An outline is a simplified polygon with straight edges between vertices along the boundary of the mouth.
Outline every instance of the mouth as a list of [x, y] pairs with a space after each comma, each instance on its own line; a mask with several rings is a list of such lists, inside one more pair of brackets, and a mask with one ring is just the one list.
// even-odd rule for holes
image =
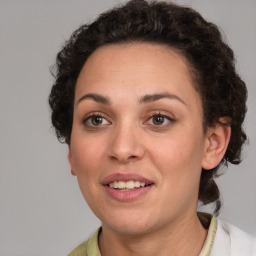
[[108, 184], [107, 185], [107, 186], [116, 190], [127, 191], [129, 191], [141, 188], [148, 187], [153, 185], [153, 183], [146, 184], [146, 182], [142, 181], [135, 180], [131, 180], [127, 181], [114, 181]]
[[104, 179], [102, 184], [105, 188], [108, 195], [112, 198], [116, 200], [126, 202], [136, 200], [142, 197], [148, 193], [154, 185], [155, 184], [153, 181], [146, 178], [140, 175], [133, 173], [115, 173], [108, 176]]

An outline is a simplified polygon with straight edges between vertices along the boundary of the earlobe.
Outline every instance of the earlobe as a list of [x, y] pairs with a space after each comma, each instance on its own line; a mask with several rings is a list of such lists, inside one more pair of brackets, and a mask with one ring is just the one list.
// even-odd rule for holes
[[76, 174], [74, 170], [72, 156], [70, 149], [69, 148], [68, 159], [71, 169], [71, 174], [74, 176], [76, 176]]
[[218, 124], [216, 127], [208, 128], [208, 130], [206, 136], [205, 148], [204, 155], [202, 163], [202, 168], [207, 170], [215, 168], [221, 161], [223, 157], [224, 156], [230, 140], [231, 132], [231, 128], [230, 126]]

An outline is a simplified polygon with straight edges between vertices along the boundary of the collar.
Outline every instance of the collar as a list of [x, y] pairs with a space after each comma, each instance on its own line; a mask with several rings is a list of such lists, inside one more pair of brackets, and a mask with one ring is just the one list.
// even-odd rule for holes
[[[205, 226], [209, 226], [208, 233], [203, 247], [199, 255], [200, 256], [209, 256], [211, 252], [215, 238], [217, 227], [217, 219], [214, 217], [208, 214], [202, 213], [198, 213], [198, 216], [203, 225]], [[68, 255], [71, 256], [80, 256], [84, 255], [91, 256], [101, 256], [98, 243], [98, 239], [102, 229], [101, 226], [87, 241], [83, 243], [70, 254]], [[206, 224], [207, 221], [209, 225]]]

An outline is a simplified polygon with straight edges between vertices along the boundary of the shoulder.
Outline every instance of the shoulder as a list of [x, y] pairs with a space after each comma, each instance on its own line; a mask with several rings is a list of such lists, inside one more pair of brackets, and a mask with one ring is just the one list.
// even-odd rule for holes
[[85, 241], [82, 243], [77, 247], [69, 254], [67, 255], [70, 256], [85, 256], [87, 255], [86, 251], [87, 245], [87, 241], [89, 240]]
[[100, 256], [100, 253], [98, 245], [98, 237], [101, 231], [101, 228], [99, 228], [89, 239], [82, 243], [69, 254], [68, 256]]
[[218, 219], [218, 224], [215, 239], [211, 256], [220, 255], [224, 255], [235, 256], [256, 256], [256, 238], [248, 234], [237, 227], [231, 224], [224, 221]]

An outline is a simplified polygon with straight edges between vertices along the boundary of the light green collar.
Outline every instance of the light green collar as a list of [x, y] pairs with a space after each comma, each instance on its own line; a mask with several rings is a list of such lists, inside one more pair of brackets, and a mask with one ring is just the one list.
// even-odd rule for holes
[[[71, 252], [68, 256], [101, 256], [98, 244], [98, 238], [101, 231], [100, 227], [89, 239], [78, 246], [75, 250]], [[214, 217], [212, 217], [208, 231], [208, 235], [207, 236], [203, 247], [199, 255], [200, 256], [209, 256], [211, 252], [213, 245], [217, 228], [217, 219]]]
[[210, 225], [208, 230], [208, 234], [205, 241], [204, 245], [199, 255], [200, 256], [209, 256], [210, 254], [214, 243], [216, 231], [217, 231], [217, 219], [214, 217], [212, 217]]

